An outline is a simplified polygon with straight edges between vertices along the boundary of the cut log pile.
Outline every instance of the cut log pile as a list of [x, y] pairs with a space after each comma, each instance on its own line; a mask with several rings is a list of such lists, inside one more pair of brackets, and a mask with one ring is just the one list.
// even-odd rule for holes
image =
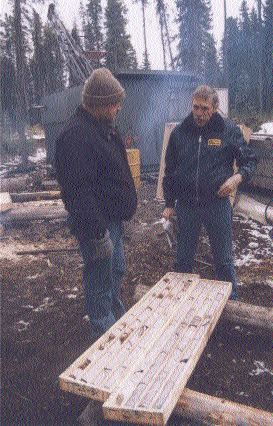
[[[40, 220], [50, 220], [66, 218], [67, 217], [67, 213], [62, 203], [58, 205], [51, 204], [47, 206], [45, 202], [41, 203], [42, 201], [51, 200], [60, 200], [60, 191], [41, 191], [43, 192], [23, 193], [12, 193], [4, 192], [0, 193], [0, 213], [2, 213], [1, 220], [1, 224], [8, 225], [18, 224], [31, 221]], [[14, 203], [26, 203], [28, 202], [36, 202], [28, 205], [19, 205]]]

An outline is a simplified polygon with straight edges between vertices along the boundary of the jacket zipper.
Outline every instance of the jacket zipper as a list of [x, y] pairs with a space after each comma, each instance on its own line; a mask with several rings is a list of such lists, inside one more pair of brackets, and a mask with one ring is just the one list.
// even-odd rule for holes
[[201, 134], [198, 141], [198, 150], [197, 163], [196, 180], [196, 194], [197, 202], [199, 202], [199, 179], [200, 165], [200, 161], [201, 143], [202, 141]]

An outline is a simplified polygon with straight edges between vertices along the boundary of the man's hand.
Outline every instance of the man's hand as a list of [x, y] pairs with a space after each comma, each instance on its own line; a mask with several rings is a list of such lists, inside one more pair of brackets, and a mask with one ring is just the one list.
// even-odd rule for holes
[[225, 197], [229, 196], [232, 192], [236, 190], [238, 186], [242, 181], [242, 177], [241, 174], [238, 173], [234, 175], [226, 180], [221, 186], [217, 194], [220, 197]]
[[165, 208], [163, 212], [162, 217], [166, 219], [166, 220], [170, 220], [171, 217], [176, 215], [175, 209], [173, 208]]

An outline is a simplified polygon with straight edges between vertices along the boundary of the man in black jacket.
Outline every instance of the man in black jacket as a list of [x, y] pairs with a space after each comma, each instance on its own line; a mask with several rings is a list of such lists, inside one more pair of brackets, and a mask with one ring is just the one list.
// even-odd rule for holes
[[[166, 205], [162, 216], [168, 219], [175, 214], [175, 207], [178, 219], [177, 262], [176, 266], [178, 272], [192, 272], [197, 244], [202, 223], [204, 225], [209, 237], [215, 263], [217, 279], [233, 283], [232, 299], [237, 299], [237, 284], [232, 252], [232, 208], [230, 203], [229, 196], [238, 186], [243, 181], [249, 181], [256, 169], [256, 160], [254, 154], [243, 139], [240, 129], [229, 120], [224, 118], [217, 112], [219, 101], [216, 91], [208, 86], [200, 86], [195, 91], [193, 95], [191, 114], [179, 125], [172, 131], [166, 153], [166, 165], [163, 183], [164, 194]], [[238, 172], [234, 175], [233, 166], [235, 158], [238, 166]]]
[[125, 268], [125, 262], [122, 235], [122, 221], [130, 219], [135, 212], [137, 203], [136, 191], [128, 163], [125, 148], [116, 128], [113, 124], [125, 95], [124, 89], [108, 69], [102, 68], [94, 71], [85, 83], [82, 95], [82, 103], [70, 119], [56, 143], [56, 167], [58, 180], [61, 187], [63, 201], [68, 212], [70, 226], [79, 243], [84, 262], [83, 277], [87, 312], [90, 320], [92, 335], [98, 337], [114, 324], [124, 313], [124, 307], [120, 299], [120, 291], [121, 281]]

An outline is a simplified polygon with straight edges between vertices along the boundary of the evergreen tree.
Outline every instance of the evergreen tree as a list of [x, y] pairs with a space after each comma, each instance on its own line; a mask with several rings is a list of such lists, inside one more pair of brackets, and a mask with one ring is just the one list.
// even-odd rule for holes
[[102, 51], [103, 45], [102, 19], [102, 11], [101, 0], [88, 0], [86, 7], [86, 13], [84, 26], [85, 46], [86, 50], [97, 51]]
[[260, 105], [260, 84], [263, 84], [260, 80], [261, 76], [260, 77], [261, 56], [260, 33], [260, 25], [257, 14], [256, 10], [253, 8], [249, 16], [250, 23], [249, 46], [249, 56], [247, 65], [250, 84], [248, 90], [248, 101], [251, 106], [251, 109], [258, 114], [260, 114], [262, 105]]
[[167, 8], [166, 4], [164, 0], [155, 0], [156, 12], [158, 16], [160, 28], [161, 40], [162, 45], [163, 57], [164, 69], [167, 69], [167, 50], [168, 50], [170, 58], [170, 64], [173, 70], [174, 68], [174, 61], [171, 47], [171, 43], [169, 31], [168, 19]]
[[16, 33], [15, 44], [16, 72], [16, 82], [17, 90], [16, 92], [18, 116], [17, 127], [18, 132], [21, 143], [21, 157], [23, 166], [26, 166], [28, 159], [27, 146], [25, 132], [25, 127], [29, 119], [28, 114], [30, 103], [29, 104], [28, 87], [28, 75], [27, 70], [26, 47], [26, 43], [27, 39], [25, 35], [23, 21], [23, 12], [25, 11], [24, 6], [25, 1], [21, 0], [14, 0], [13, 7], [14, 21], [15, 35]]
[[[31, 54], [31, 47], [29, 44], [29, 25], [31, 21], [29, 13], [31, 4], [26, 0], [11, 0], [12, 11], [10, 21], [12, 23], [11, 34], [16, 34], [16, 37], [11, 36], [10, 41], [11, 45], [9, 49], [14, 54], [7, 60], [7, 56], [3, 63], [3, 64], [8, 73], [11, 75], [16, 89], [16, 100], [13, 104], [16, 110], [14, 114], [16, 117], [16, 129], [19, 135], [21, 151], [21, 158], [23, 166], [27, 165], [28, 157], [27, 146], [25, 132], [25, 127], [29, 120], [28, 112], [31, 104], [32, 90], [33, 86], [29, 63]], [[36, 0], [36, 2], [43, 1], [41, 0]]]
[[163, 14], [165, 5], [164, 4], [163, 0], [156, 0], [156, 12], [158, 16], [160, 29], [161, 40], [163, 57], [164, 68], [165, 70], [167, 69], [166, 52], [166, 45], [164, 29], [164, 19]]
[[263, 105], [266, 113], [272, 113], [272, 100], [273, 78], [272, 70], [273, 68], [272, 43], [273, 37], [273, 0], [265, 0], [264, 5], [264, 24], [262, 34], [263, 44], [262, 49], [263, 77], [264, 82], [262, 96], [263, 94]]
[[214, 86], [219, 86], [221, 79], [221, 74], [220, 67], [217, 55], [217, 51], [214, 38], [212, 34], [208, 33], [204, 41], [204, 46], [203, 69], [203, 75], [205, 83]]
[[248, 5], [246, 0], [243, 0], [240, 9], [240, 17], [239, 26], [240, 30], [245, 34], [249, 34], [248, 33], [250, 29], [250, 21]]
[[[77, 45], [78, 46], [81, 48], [82, 48], [82, 43], [78, 28], [75, 22], [74, 24], [71, 33], [71, 34]], [[77, 78], [74, 74], [76, 73], [71, 73], [70, 69], [69, 71], [68, 69], [69, 79], [69, 87], [72, 87], [81, 84], [82, 82], [80, 78], [81, 77]]]
[[205, 51], [208, 45], [207, 41], [209, 32], [211, 28], [211, 8], [209, 0], [176, 0], [176, 4], [178, 11], [178, 18], [179, 30], [178, 37], [179, 41], [178, 46], [177, 64], [178, 68], [184, 71], [196, 72], [201, 75], [204, 75], [204, 61]]
[[146, 7], [148, 4], [148, 0], [134, 0], [135, 4], [136, 3], [140, 2], [141, 4], [142, 11], [143, 31], [144, 46], [143, 61], [143, 69], [148, 70], [151, 68], [148, 52], [147, 45], [146, 23]]
[[87, 26], [86, 13], [87, 15], [85, 7], [82, 1], [80, 1], [79, 13], [80, 17], [81, 27], [83, 31], [84, 38], [83, 39], [83, 48], [86, 49], [86, 45], [88, 42], [86, 38], [86, 24]]
[[80, 37], [78, 28], [75, 22], [74, 22], [72, 30], [71, 29], [71, 34], [77, 45], [82, 48], [82, 44], [81, 37]]
[[1, 99], [1, 107], [2, 113], [6, 113], [9, 118], [14, 125], [16, 121], [16, 77], [15, 60], [14, 39], [15, 35], [14, 28], [14, 22], [12, 16], [5, 14], [4, 20], [0, 22], [0, 59], [1, 63], [0, 68]]
[[107, 52], [106, 61], [106, 66], [114, 71], [130, 69], [135, 69], [137, 66], [136, 55], [130, 40], [130, 37], [127, 33], [126, 29], [127, 19], [126, 20], [127, 9], [121, 0], [108, 0], [105, 14], [106, 16], [106, 38], [105, 47]]
[[56, 91], [61, 91], [64, 87], [65, 83], [64, 78], [64, 63], [59, 44], [57, 38], [50, 28], [46, 26], [44, 30], [44, 48], [43, 46], [44, 54], [44, 62], [45, 84], [45, 94], [50, 94]]
[[238, 90], [240, 90], [238, 79], [241, 73], [241, 67], [238, 54], [240, 51], [240, 32], [238, 24], [237, 19], [230, 17], [226, 19], [226, 28], [223, 43], [224, 46], [223, 51], [225, 58], [222, 60], [225, 65], [225, 70], [224, 70], [226, 78], [227, 86], [229, 90], [229, 102], [231, 111], [236, 111], [235, 99], [237, 95]]
[[[246, 0], [243, 0], [240, 10], [239, 29], [239, 50], [237, 51], [238, 59], [238, 70], [236, 80], [236, 93], [234, 98], [235, 110], [237, 114], [242, 116], [255, 115], [255, 113], [259, 113], [259, 61], [259, 28], [256, 11], [253, 9], [250, 14], [249, 11]], [[230, 82], [230, 84], [234, 84], [234, 82]]]
[[32, 75], [33, 85], [33, 99], [35, 103], [39, 103], [41, 98], [44, 94], [45, 79], [44, 70], [44, 62], [43, 39], [42, 26], [41, 19], [39, 15], [36, 11], [33, 11], [33, 28], [32, 32], [33, 50], [33, 54], [30, 66]]

